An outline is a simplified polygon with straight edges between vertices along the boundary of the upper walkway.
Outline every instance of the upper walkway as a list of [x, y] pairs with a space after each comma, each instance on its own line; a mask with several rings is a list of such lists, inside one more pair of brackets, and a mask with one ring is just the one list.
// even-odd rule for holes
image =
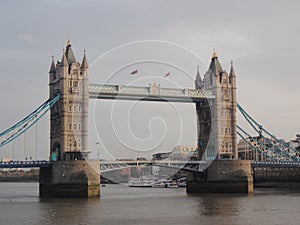
[[89, 84], [89, 97], [92, 99], [108, 99], [129, 100], [152, 101], [157, 101], [180, 102], [197, 102], [201, 101], [205, 99], [213, 99], [215, 98], [214, 94], [210, 91], [191, 89], [166, 88], [162, 88], [155, 83], [149, 85], [149, 87], [128, 86], [120, 85], [107, 85]]

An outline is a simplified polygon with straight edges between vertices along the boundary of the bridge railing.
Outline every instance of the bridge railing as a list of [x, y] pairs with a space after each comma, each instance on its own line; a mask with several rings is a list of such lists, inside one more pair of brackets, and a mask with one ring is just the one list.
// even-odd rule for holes
[[298, 162], [286, 162], [270, 161], [252, 161], [251, 163], [252, 167], [300, 167], [300, 163]]
[[47, 167], [53, 163], [51, 161], [43, 160], [39, 160], [25, 161], [19, 160], [17, 161], [12, 161], [4, 162], [0, 162], [0, 168], [26, 168], [43, 167]]

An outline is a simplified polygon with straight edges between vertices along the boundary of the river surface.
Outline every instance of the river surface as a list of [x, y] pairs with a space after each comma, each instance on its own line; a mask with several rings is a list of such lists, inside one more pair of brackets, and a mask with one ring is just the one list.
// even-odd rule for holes
[[186, 194], [184, 188], [130, 188], [125, 185], [107, 185], [101, 188], [101, 199], [91, 199], [87, 200], [81, 199], [39, 199], [38, 194], [38, 183], [0, 183], [0, 224], [10, 225], [25, 224], [31, 225], [48, 224], [60, 224], [65, 225], [72, 224], [89, 224], [118, 225], [141, 224], [162, 225], [166, 224], [177, 225], [202, 224], [217, 225], [226, 224], [230, 225], [237, 224], [283, 224], [285, 225], [294, 224], [300, 225], [300, 191], [282, 189], [278, 190], [270, 189], [258, 189], [252, 195], [229, 194], [213, 194], [198, 196], [190, 196]]

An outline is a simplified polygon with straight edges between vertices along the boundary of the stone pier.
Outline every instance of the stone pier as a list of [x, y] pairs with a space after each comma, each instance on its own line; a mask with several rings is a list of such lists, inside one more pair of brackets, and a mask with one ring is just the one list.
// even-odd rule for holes
[[41, 168], [40, 173], [40, 182], [39, 191], [40, 197], [45, 198], [79, 198], [100, 197], [100, 173], [99, 175], [100, 166], [99, 161], [79, 160], [72, 161], [59, 161], [53, 162], [51, 167], [45, 168]]
[[213, 193], [253, 193], [253, 178], [251, 165], [251, 161], [229, 160], [215, 160], [207, 169], [204, 173], [195, 172], [191, 174], [187, 177], [187, 194]]

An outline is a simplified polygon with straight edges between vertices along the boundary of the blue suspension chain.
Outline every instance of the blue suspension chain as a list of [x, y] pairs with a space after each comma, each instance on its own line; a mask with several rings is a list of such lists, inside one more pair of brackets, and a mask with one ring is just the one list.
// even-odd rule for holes
[[[0, 134], [0, 138], [1, 137], [10, 133], [12, 133], [10, 136], [0, 143], [0, 148], [14, 140], [30, 128], [40, 120], [48, 111], [60, 98], [60, 94], [59, 94], [53, 98], [54, 99], [48, 100], [39, 107], [37, 109], [22, 120], [14, 125], [10, 128]], [[35, 121], [31, 123], [30, 124], [31, 121]]]

